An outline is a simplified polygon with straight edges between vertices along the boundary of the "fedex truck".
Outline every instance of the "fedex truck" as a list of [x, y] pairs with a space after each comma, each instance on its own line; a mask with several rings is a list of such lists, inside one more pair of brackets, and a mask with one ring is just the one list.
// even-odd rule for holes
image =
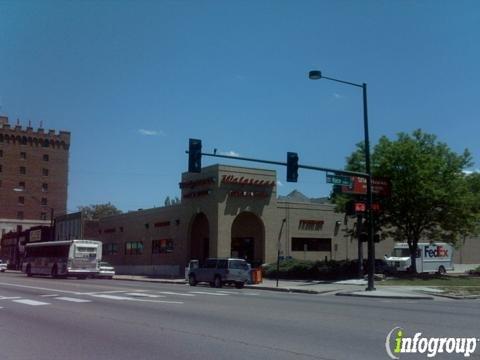
[[[444, 274], [448, 271], [454, 270], [453, 259], [453, 248], [450, 244], [437, 242], [438, 243], [431, 242], [429, 243], [418, 243], [418, 247], [416, 257], [416, 268], [418, 273], [431, 273], [436, 272], [440, 274]], [[385, 261], [393, 268], [397, 271], [408, 271], [411, 265], [411, 254], [407, 243], [396, 243], [391, 256], [385, 256]]]

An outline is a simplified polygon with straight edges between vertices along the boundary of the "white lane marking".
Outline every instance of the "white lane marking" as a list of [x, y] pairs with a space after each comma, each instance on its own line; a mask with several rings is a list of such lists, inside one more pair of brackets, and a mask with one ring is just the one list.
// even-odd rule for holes
[[130, 301], [147, 302], [158, 303], [177, 304], [182, 304], [185, 302], [177, 301], [171, 301], [155, 300], [145, 299], [133, 298], [121, 296], [99, 294], [97, 295], [93, 295], [91, 296], [97, 297], [114, 300], [125, 300]]
[[105, 298], [105, 299], [118, 300], [135, 300], [135, 299], [127, 297], [121, 296], [112, 295], [104, 294], [88, 294], [94, 297]]
[[63, 297], [58, 297], [55, 299], [66, 301], [80, 303], [84, 303], [91, 302], [91, 300], [81, 299], [77, 298]]
[[40, 295], [40, 297], [56, 297], [60, 295], [57, 294], [48, 294], [44, 295]]
[[64, 290], [48, 288], [32, 286], [23, 285], [7, 283], [0, 282], [0, 285], [24, 288], [39, 290], [48, 291], [53, 293], [56, 292], [78, 295], [87, 295], [103, 293], [120, 293], [128, 291], [129, 290], [124, 290], [102, 291], [84, 292], [74, 291]]
[[168, 295], [175, 295], [182, 296], [193, 297], [196, 295], [192, 294], [180, 293], [174, 292], [164, 291], [160, 291], [157, 293]]
[[20, 299], [18, 300], [11, 300], [14, 302], [23, 304], [27, 305], [36, 306], [47, 305], [51, 305], [48, 303], [33, 300], [25, 299]]
[[32, 289], [41, 290], [53, 292], [59, 292], [73, 294], [78, 294], [78, 292], [72, 291], [55, 289], [39, 287], [23, 285], [6, 283], [0, 283], [0, 285], [18, 287], [23, 288], [27, 288]]
[[0, 300], [7, 300], [20, 299], [20, 297], [4, 297], [0, 296]]
[[81, 292], [75, 293], [78, 295], [89, 295], [106, 294], [123, 293], [124, 293], [129, 290], [115, 290], [113, 291], [106, 291], [88, 292]]
[[229, 291], [227, 291], [219, 290], [218, 293], [231, 294], [235, 294], [233, 295], [239, 294], [239, 292]]
[[156, 295], [144, 293], [125, 293], [125, 295], [128, 295], [136, 297], [142, 297], [155, 298], [164, 297], [166, 296], [160, 295]]
[[229, 294], [215, 292], [211, 292], [195, 291], [190, 291], [191, 294], [196, 294], [207, 295], [224, 296], [228, 296]]
[[257, 293], [242, 293], [242, 295], [253, 296], [259, 296], [259, 294]]

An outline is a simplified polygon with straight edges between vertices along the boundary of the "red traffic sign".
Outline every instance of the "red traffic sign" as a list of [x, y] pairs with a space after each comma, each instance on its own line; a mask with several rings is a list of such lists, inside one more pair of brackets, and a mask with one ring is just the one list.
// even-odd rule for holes
[[[342, 193], [345, 193], [357, 195], [367, 195], [367, 179], [362, 177], [354, 176], [352, 178], [352, 185], [348, 186], [341, 186]], [[385, 178], [372, 177], [372, 193], [377, 195], [386, 197], [390, 196], [390, 192], [391, 188], [389, 180]]]

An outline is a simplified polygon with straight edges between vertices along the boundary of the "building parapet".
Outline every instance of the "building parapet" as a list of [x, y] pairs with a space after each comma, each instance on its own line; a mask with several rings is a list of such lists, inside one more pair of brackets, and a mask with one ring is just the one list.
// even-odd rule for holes
[[48, 130], [48, 133], [41, 127], [36, 131], [30, 126], [23, 127], [18, 124], [13, 127], [8, 123], [8, 117], [4, 116], [0, 116], [0, 136], [5, 140], [9, 141], [9, 140], [26, 144], [29, 143], [49, 141], [51, 145], [59, 145], [63, 142], [68, 147], [70, 143], [70, 132], [66, 131], [59, 131], [57, 135], [56, 130]]

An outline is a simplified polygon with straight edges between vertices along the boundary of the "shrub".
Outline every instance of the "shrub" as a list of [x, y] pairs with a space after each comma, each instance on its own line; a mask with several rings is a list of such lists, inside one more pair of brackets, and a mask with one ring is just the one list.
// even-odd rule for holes
[[[333, 260], [325, 261], [314, 261], [290, 259], [291, 260], [285, 260], [280, 262], [279, 271], [279, 278], [286, 279], [309, 279], [324, 280], [345, 279], [356, 275], [357, 268], [355, 263], [353, 261], [345, 260], [337, 261]], [[264, 277], [269, 278], [277, 278], [277, 263], [272, 263], [263, 266]]]

